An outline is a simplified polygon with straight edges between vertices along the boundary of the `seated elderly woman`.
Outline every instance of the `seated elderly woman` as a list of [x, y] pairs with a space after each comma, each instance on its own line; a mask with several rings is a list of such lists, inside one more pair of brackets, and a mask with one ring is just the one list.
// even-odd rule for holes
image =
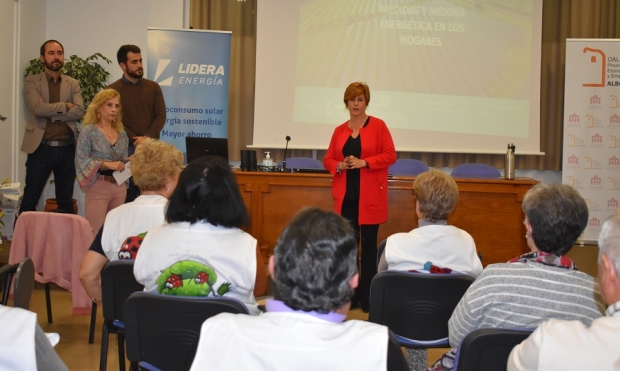
[[280, 236], [269, 263], [274, 298], [266, 301], [266, 313], [259, 316], [223, 313], [209, 319], [203, 323], [199, 342], [191, 370], [216, 369], [221, 370], [408, 370], [400, 346], [387, 327], [365, 321], [345, 320], [350, 308], [350, 301], [359, 280], [357, 261], [358, 244], [352, 227], [347, 220], [331, 211], [325, 211], [314, 207], [302, 210], [292, 219]]
[[465, 231], [447, 224], [449, 216], [456, 206], [459, 195], [458, 187], [452, 177], [436, 169], [431, 169], [416, 177], [413, 186], [415, 197], [415, 211], [418, 218], [418, 227], [407, 233], [397, 233], [387, 238], [385, 249], [380, 259], [378, 271], [393, 270], [398, 271], [423, 270], [426, 262], [430, 261], [433, 265], [477, 277], [482, 271], [482, 265], [477, 255], [475, 243], [472, 237]]
[[101, 288], [99, 280], [100, 273], [105, 265], [110, 261], [121, 259], [134, 259], [137, 252], [134, 246], [129, 246], [123, 243], [127, 238], [132, 237], [137, 241], [139, 235], [145, 233], [148, 229], [164, 222], [164, 211], [169, 197], [176, 186], [183, 162], [183, 154], [172, 145], [152, 139], [148, 139], [138, 146], [131, 163], [131, 168], [135, 184], [140, 188], [142, 194], [134, 201], [120, 206], [110, 211], [106, 216], [104, 225], [99, 231], [90, 249], [85, 256], [80, 267], [80, 280], [87, 293], [97, 302], [101, 302]]
[[166, 223], [151, 229], [144, 239], [134, 265], [134, 273], [136, 280], [145, 286], [145, 291], [170, 295], [193, 296], [225, 296], [237, 299], [246, 304], [252, 315], [259, 313], [253, 293], [260, 264], [265, 271], [263, 263], [258, 261], [256, 252], [257, 240], [239, 228], [248, 225], [249, 216], [228, 161], [216, 156], [206, 156], [193, 161], [181, 172], [179, 182], [170, 199], [165, 215]]
[[[431, 169], [417, 176], [413, 184], [415, 199], [415, 212], [418, 218], [418, 227], [407, 233], [397, 233], [387, 238], [385, 249], [379, 260], [378, 272], [389, 270], [397, 271], [424, 270], [426, 262], [430, 262], [435, 266], [442, 268], [449, 268], [454, 271], [476, 277], [482, 272], [483, 267], [477, 255], [475, 242], [469, 233], [447, 223], [450, 214], [456, 206], [459, 195], [458, 186], [451, 176], [436, 169]], [[407, 348], [407, 359], [412, 369], [424, 369], [427, 364], [426, 350]]]
[[[506, 263], [492, 264], [487, 267], [469, 288], [455, 309], [449, 321], [449, 339], [451, 347], [456, 348], [468, 333], [481, 327], [535, 329], [540, 323], [548, 319], [577, 320], [588, 326], [595, 319], [600, 317], [605, 307], [595, 278], [579, 271], [572, 260], [566, 256], [588, 223], [588, 210], [585, 200], [571, 186], [560, 184], [538, 184], [527, 192], [522, 203], [527, 243], [531, 251]], [[451, 369], [455, 348], [429, 370]]]

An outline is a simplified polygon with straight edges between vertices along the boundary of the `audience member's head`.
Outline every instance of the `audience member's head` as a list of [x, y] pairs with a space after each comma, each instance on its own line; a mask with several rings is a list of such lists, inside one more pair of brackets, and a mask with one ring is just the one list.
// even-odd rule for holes
[[206, 221], [212, 225], [228, 227], [243, 227], [249, 223], [249, 216], [228, 161], [218, 156], [206, 156], [193, 161], [181, 172], [177, 186], [170, 198], [166, 212], [166, 219], [167, 223], [180, 222], [188, 222], [192, 224], [202, 221]]
[[137, 147], [131, 162], [131, 169], [134, 182], [142, 192], [147, 191], [162, 192], [164, 196], [169, 197], [176, 186], [183, 163], [183, 153], [171, 144], [154, 139], [148, 138]]
[[326, 313], [343, 307], [349, 303], [358, 280], [357, 267], [357, 243], [352, 229], [348, 221], [331, 211], [326, 211], [315, 208], [307, 208], [298, 213], [290, 222], [280, 236], [269, 263], [269, 267], [273, 280], [272, 286], [275, 299], [282, 301], [289, 307], [298, 310]]
[[585, 228], [588, 220], [588, 209], [585, 201], [576, 190], [567, 185], [557, 183], [555, 184], [539, 184], [530, 189], [526, 194], [522, 203], [522, 207], [525, 214], [526, 236], [531, 249], [558, 255], [565, 255], [574, 245], [577, 239]]
[[598, 240], [599, 249], [598, 260], [598, 273], [599, 285], [603, 296], [608, 305], [620, 300], [620, 209], [618, 209], [615, 214], [608, 219], [603, 225]]
[[437, 169], [429, 169], [429, 170], [417, 176], [413, 184], [414, 193], [417, 201], [416, 210], [419, 218], [432, 222], [436, 222], [440, 220], [447, 220], [450, 214], [454, 209], [458, 200], [459, 194], [458, 186], [452, 177]]

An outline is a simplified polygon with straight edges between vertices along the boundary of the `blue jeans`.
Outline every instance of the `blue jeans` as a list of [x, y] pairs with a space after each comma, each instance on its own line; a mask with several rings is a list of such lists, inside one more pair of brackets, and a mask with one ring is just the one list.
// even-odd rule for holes
[[37, 204], [50, 175], [53, 171], [54, 177], [55, 193], [59, 210], [73, 213], [73, 208], [72, 199], [74, 182], [76, 174], [74, 159], [75, 157], [75, 145], [71, 145], [60, 147], [54, 147], [42, 144], [32, 154], [28, 154], [26, 165], [26, 173], [24, 193], [20, 209], [20, 213], [26, 211], [35, 211]]

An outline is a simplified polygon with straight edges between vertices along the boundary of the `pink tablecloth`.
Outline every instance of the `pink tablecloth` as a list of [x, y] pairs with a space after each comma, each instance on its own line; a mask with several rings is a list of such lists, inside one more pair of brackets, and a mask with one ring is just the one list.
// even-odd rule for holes
[[44, 283], [52, 282], [63, 288], [72, 292], [72, 300], [73, 314], [89, 314], [92, 302], [84, 290], [79, 279], [79, 267], [93, 240], [92, 228], [86, 219], [77, 215], [46, 212], [25, 212], [20, 215], [16, 223], [9, 259], [9, 264], [15, 264], [27, 257], [33, 260], [35, 271], [35, 278], [37, 282]]

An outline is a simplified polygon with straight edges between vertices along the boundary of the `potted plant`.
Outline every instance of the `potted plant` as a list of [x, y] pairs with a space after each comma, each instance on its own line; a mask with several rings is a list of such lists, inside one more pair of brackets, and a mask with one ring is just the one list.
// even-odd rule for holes
[[[98, 52], [84, 59], [75, 55], [71, 55], [69, 59], [65, 59], [64, 65], [62, 69], [62, 73], [77, 80], [80, 84], [84, 103], [85, 110], [98, 91], [106, 88], [106, 82], [110, 73], [104, 69], [98, 61], [102, 60], [109, 64], [113, 62]], [[24, 76], [34, 75], [44, 72], [44, 65], [38, 57], [29, 61], [29, 65], [24, 72]]]

